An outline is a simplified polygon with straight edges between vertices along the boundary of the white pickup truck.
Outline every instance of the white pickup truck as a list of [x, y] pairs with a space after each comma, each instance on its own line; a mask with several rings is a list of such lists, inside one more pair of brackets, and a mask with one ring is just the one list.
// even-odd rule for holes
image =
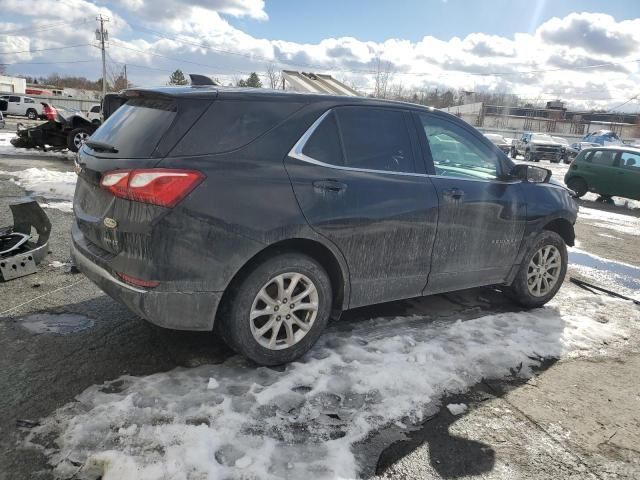
[[6, 115], [14, 115], [25, 116], [31, 120], [35, 120], [42, 117], [43, 113], [43, 107], [41, 103], [29, 97], [21, 95], [16, 95], [7, 94], [3, 95], [0, 95], [0, 99], [7, 101], [7, 109], [2, 112]]

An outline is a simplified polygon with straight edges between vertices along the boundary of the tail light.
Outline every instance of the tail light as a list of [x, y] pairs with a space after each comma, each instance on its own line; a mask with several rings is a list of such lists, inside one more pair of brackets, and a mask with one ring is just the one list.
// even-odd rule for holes
[[116, 170], [104, 174], [100, 183], [101, 187], [109, 191], [115, 196], [120, 198], [172, 208], [183, 199], [199, 184], [204, 180], [205, 176], [201, 172], [189, 170], [167, 169], [156, 169]]
[[116, 272], [118, 276], [125, 282], [135, 286], [146, 288], [155, 288], [161, 283], [156, 281], [143, 280], [120, 272]]

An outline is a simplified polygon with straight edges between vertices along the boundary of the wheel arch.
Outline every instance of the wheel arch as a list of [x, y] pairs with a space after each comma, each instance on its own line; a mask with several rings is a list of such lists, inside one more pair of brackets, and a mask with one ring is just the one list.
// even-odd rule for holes
[[544, 225], [543, 230], [552, 231], [556, 233], [561, 236], [565, 243], [570, 246], [574, 246], [575, 242], [575, 231], [573, 226], [571, 222], [564, 218], [557, 218]]
[[255, 254], [237, 271], [228, 284], [221, 299], [219, 308], [216, 313], [216, 317], [225, 310], [224, 305], [231, 297], [237, 286], [250, 272], [267, 259], [275, 255], [294, 252], [307, 255], [321, 264], [329, 276], [332, 288], [332, 317], [339, 317], [342, 310], [348, 308], [350, 293], [349, 275], [345, 261], [329, 247], [317, 240], [306, 238], [292, 238], [279, 241], [269, 245]]

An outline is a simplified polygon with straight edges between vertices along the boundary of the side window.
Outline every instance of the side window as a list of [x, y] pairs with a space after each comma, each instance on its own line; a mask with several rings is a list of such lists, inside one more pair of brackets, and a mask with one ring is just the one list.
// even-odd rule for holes
[[8, 101], [12, 103], [20, 103], [20, 97], [16, 96], [9, 96], [9, 100]]
[[215, 100], [171, 152], [171, 156], [192, 155], [198, 155], [227, 152], [243, 147], [271, 129], [277, 125], [303, 106], [301, 103], [271, 101], [239, 100]]
[[334, 113], [330, 113], [316, 129], [304, 146], [302, 153], [311, 158], [329, 164], [343, 166], [344, 162], [340, 140], [336, 121]]
[[93, 106], [90, 111], [93, 113], [99, 113], [100, 109], [100, 107], [98, 106]]
[[624, 168], [634, 169], [640, 171], [640, 154], [633, 153], [629, 152], [622, 152], [620, 159], [620, 166]]
[[498, 178], [498, 156], [495, 152], [464, 128], [446, 120], [438, 118], [434, 116], [421, 114], [420, 118], [426, 135], [434, 165], [437, 175], [460, 178], [489, 180]]
[[24, 102], [27, 103], [35, 103], [35, 101], [33, 99], [25, 97]]
[[617, 152], [614, 151], [598, 150], [593, 152], [591, 156], [586, 160], [592, 163], [597, 165], [608, 166], [613, 166]]
[[336, 109], [338, 123], [344, 148], [344, 165], [348, 167], [383, 171], [404, 172], [415, 172], [412, 147], [406, 122], [404, 112], [390, 109], [367, 107], [341, 107]]

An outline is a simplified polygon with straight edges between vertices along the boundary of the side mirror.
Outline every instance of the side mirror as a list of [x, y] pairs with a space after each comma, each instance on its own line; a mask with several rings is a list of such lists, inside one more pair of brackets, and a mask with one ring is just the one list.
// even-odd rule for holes
[[552, 175], [552, 171], [541, 167], [524, 164], [518, 164], [513, 167], [509, 173], [511, 177], [520, 179], [530, 183], [548, 183]]

